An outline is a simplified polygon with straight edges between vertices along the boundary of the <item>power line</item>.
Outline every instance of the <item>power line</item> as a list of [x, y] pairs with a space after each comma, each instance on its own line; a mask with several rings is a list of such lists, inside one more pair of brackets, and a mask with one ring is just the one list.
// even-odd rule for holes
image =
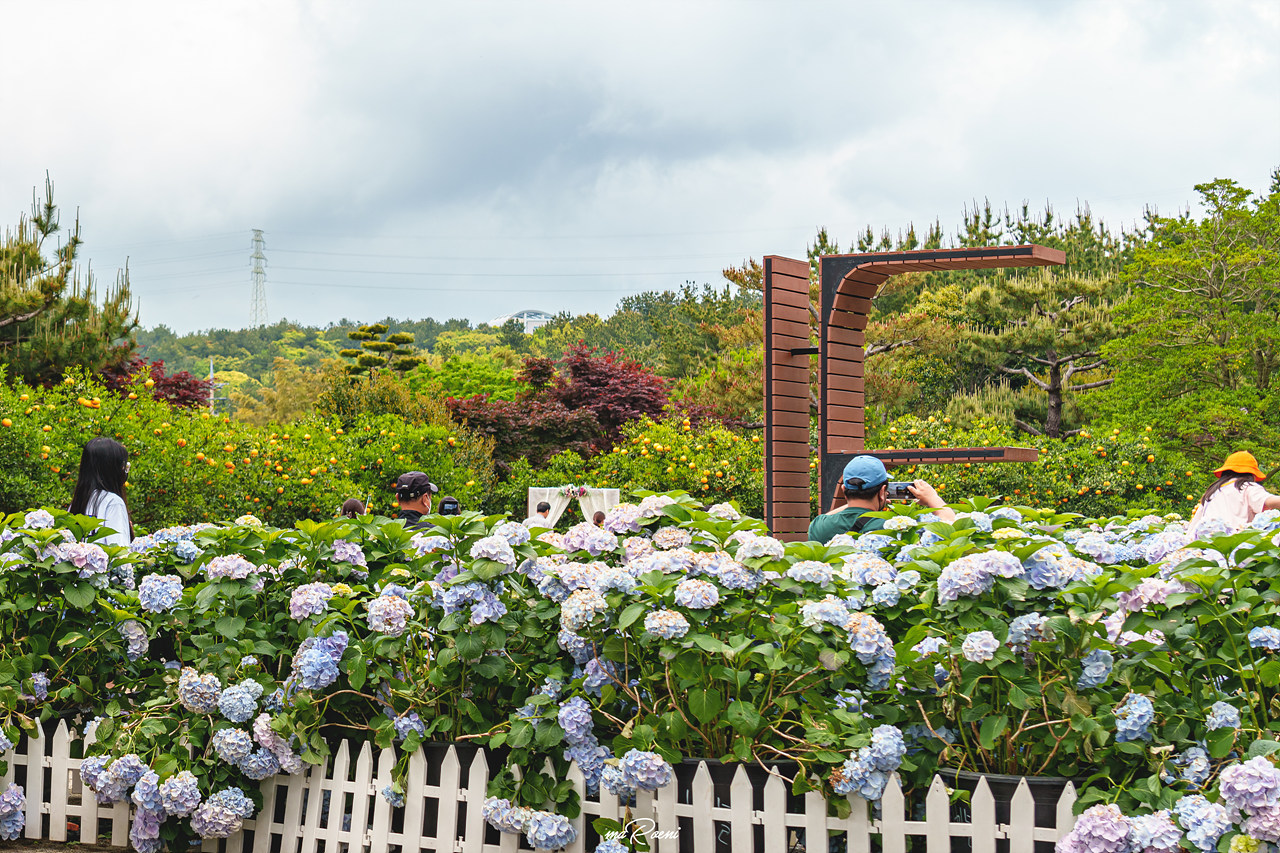
[[321, 267], [305, 267], [279, 266], [277, 270], [320, 272], [339, 274], [416, 276], [420, 277], [501, 278], [589, 278], [652, 276], [670, 276], [720, 274], [722, 270], [670, 271], [652, 272], [597, 272], [507, 273], [499, 272], [489, 273], [417, 271], [376, 270], [360, 269], [336, 269]]
[[695, 260], [722, 258], [732, 253], [721, 252], [708, 254], [673, 255], [592, 256], [570, 257], [561, 255], [541, 256], [504, 256], [498, 257], [419, 255], [398, 255], [379, 253], [347, 252], [338, 252], [298, 249], [274, 249], [275, 253], [367, 258], [376, 258], [404, 260], [488, 262], [515, 261], [521, 262], [554, 261], [561, 262], [594, 261]]

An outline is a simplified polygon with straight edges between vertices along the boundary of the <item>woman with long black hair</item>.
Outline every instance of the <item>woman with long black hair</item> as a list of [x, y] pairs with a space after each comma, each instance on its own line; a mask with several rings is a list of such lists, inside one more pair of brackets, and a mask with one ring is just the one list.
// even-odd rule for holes
[[128, 451], [118, 441], [105, 437], [97, 437], [87, 442], [83, 449], [77, 482], [69, 509], [70, 513], [92, 516], [102, 520], [105, 526], [114, 532], [103, 540], [107, 544], [128, 546], [133, 538], [133, 528], [125, 496], [125, 485], [129, 468]]
[[1214, 472], [1219, 478], [1204, 493], [1187, 527], [1194, 536], [1200, 526], [1210, 522], [1222, 522], [1235, 533], [1248, 525], [1256, 515], [1266, 510], [1280, 509], [1280, 497], [1269, 492], [1260, 483], [1267, 478], [1259, 467], [1256, 459], [1250, 452], [1238, 451], [1229, 455], [1222, 466]]

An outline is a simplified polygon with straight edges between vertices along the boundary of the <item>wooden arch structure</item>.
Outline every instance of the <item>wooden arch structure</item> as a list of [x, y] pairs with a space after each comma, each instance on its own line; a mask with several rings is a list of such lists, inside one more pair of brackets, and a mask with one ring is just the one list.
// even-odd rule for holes
[[[814, 349], [810, 340], [810, 268], [807, 262], [776, 256], [764, 257], [764, 301], [765, 517], [775, 536], [788, 541], [803, 540], [807, 535], [810, 501], [810, 355], [820, 355], [818, 401], [822, 499], [833, 494], [847, 459], [864, 452], [864, 380], [865, 330], [873, 299], [883, 281], [898, 273], [1065, 264], [1065, 252], [1037, 245], [1024, 245], [940, 250], [834, 255], [819, 258], [821, 294], [820, 346]], [[945, 448], [870, 452], [891, 466], [921, 463], [1033, 461], [1037, 451], [1023, 448]]]

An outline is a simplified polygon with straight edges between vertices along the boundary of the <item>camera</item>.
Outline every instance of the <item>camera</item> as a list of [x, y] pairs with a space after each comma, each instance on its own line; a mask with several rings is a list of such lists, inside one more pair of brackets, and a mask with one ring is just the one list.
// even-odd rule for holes
[[890, 481], [888, 485], [887, 497], [892, 500], [913, 498], [908, 489], [914, 483], [909, 481], [904, 482], [894, 481]]
[[461, 511], [460, 502], [455, 498], [448, 496], [441, 499], [438, 510], [438, 513], [445, 516], [460, 515]]

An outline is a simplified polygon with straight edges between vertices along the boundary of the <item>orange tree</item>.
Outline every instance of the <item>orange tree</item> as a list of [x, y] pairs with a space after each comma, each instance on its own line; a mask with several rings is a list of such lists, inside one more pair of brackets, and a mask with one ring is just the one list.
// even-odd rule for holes
[[7, 462], [0, 474], [0, 511], [69, 503], [83, 443], [97, 434], [113, 437], [128, 448], [131, 462], [129, 500], [136, 527], [146, 530], [173, 524], [233, 518], [249, 511], [274, 524], [292, 524], [296, 519], [331, 517], [346, 497], [373, 498], [373, 510], [391, 514], [394, 508], [391, 487], [399, 473], [416, 469], [429, 472], [443, 490], [475, 505], [488, 487], [491, 467], [486, 444], [441, 424], [409, 424], [397, 416], [360, 416], [344, 428], [337, 419], [310, 418], [287, 426], [260, 427], [201, 412], [178, 409], [150, 398], [145, 380], [123, 398], [108, 394], [93, 376], [74, 371], [60, 384], [44, 390], [0, 382], [0, 453]]

